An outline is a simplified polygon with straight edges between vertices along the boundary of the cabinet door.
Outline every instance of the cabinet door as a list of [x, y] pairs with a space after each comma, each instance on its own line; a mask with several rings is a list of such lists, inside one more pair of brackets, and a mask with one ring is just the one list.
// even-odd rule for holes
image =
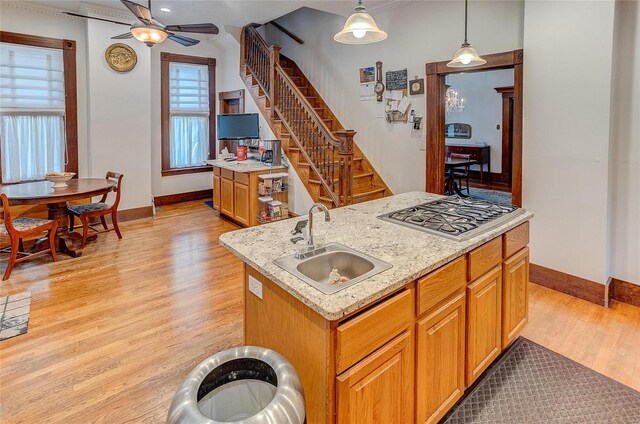
[[529, 248], [524, 248], [503, 262], [503, 283], [502, 316], [502, 349], [506, 348], [510, 343], [516, 339], [528, 321], [528, 292], [529, 270]]
[[337, 377], [337, 424], [408, 424], [413, 423], [414, 379], [414, 351], [413, 332], [408, 330], [373, 353]]
[[241, 224], [248, 226], [250, 221], [249, 204], [249, 186], [235, 182], [234, 185], [234, 216], [235, 220]]
[[225, 178], [221, 178], [221, 206], [220, 211], [226, 215], [234, 218], [234, 184], [232, 180]]
[[464, 373], [465, 359], [465, 293], [461, 294], [446, 302], [434, 312], [417, 322], [417, 340], [416, 381], [417, 423], [434, 423], [444, 416], [447, 412], [462, 395], [465, 389]]
[[469, 387], [478, 377], [500, 354], [502, 345], [501, 332], [502, 272], [501, 266], [497, 266], [487, 273], [472, 283], [467, 288], [467, 317], [466, 321], [467, 333], [467, 350], [466, 383]]
[[213, 175], [213, 205], [215, 210], [220, 210], [221, 198], [221, 177], [217, 175]]

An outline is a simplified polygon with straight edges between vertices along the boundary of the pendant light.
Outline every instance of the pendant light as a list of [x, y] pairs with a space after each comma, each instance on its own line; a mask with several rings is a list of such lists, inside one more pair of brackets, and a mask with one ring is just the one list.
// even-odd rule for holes
[[456, 52], [452, 60], [447, 65], [448, 67], [459, 68], [464, 68], [477, 66], [485, 64], [487, 62], [479, 56], [477, 52], [467, 41], [467, 18], [468, 0], [465, 0], [465, 31], [464, 42], [461, 47]]
[[334, 41], [346, 44], [367, 44], [382, 41], [387, 38], [387, 34], [383, 31], [379, 29], [375, 21], [371, 15], [367, 13], [364, 6], [362, 6], [362, 0], [359, 0], [354, 12], [346, 21], [343, 29], [334, 36]]

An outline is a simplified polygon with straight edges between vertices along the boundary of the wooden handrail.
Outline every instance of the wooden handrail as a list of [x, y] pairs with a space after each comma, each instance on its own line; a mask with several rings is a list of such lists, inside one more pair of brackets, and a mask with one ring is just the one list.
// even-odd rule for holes
[[[346, 130], [337, 131], [337, 137], [320, 117], [307, 98], [296, 85], [280, 64], [280, 46], [274, 45], [269, 47], [252, 24], [243, 28], [241, 42], [241, 60], [251, 71], [253, 76], [271, 103], [270, 123], [278, 117], [289, 133], [292, 139], [327, 193], [337, 207], [353, 203], [353, 141], [354, 131]], [[336, 169], [336, 158], [338, 165]]]

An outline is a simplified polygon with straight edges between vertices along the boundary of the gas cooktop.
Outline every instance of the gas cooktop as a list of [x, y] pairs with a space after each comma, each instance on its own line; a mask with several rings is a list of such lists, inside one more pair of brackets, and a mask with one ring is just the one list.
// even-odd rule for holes
[[502, 205], [478, 199], [451, 196], [382, 215], [378, 217], [383, 220], [426, 232], [461, 241], [478, 235], [511, 219], [526, 211], [511, 205]]

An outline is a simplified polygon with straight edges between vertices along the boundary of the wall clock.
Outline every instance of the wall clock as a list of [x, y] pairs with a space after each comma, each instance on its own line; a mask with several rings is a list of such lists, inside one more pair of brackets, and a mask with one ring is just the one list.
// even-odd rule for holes
[[105, 58], [110, 67], [117, 72], [128, 72], [134, 69], [137, 63], [137, 56], [134, 50], [126, 44], [120, 43], [115, 43], [108, 47], [105, 53]]
[[410, 93], [411, 95], [424, 94], [424, 79], [422, 78], [419, 79], [418, 76], [414, 76], [414, 80], [410, 81]]
[[383, 97], [382, 95], [385, 89], [384, 85], [382, 81], [382, 62], [377, 60], [376, 65], [376, 83], [374, 87], [374, 90], [377, 96], [377, 101], [380, 102], [382, 101]]

